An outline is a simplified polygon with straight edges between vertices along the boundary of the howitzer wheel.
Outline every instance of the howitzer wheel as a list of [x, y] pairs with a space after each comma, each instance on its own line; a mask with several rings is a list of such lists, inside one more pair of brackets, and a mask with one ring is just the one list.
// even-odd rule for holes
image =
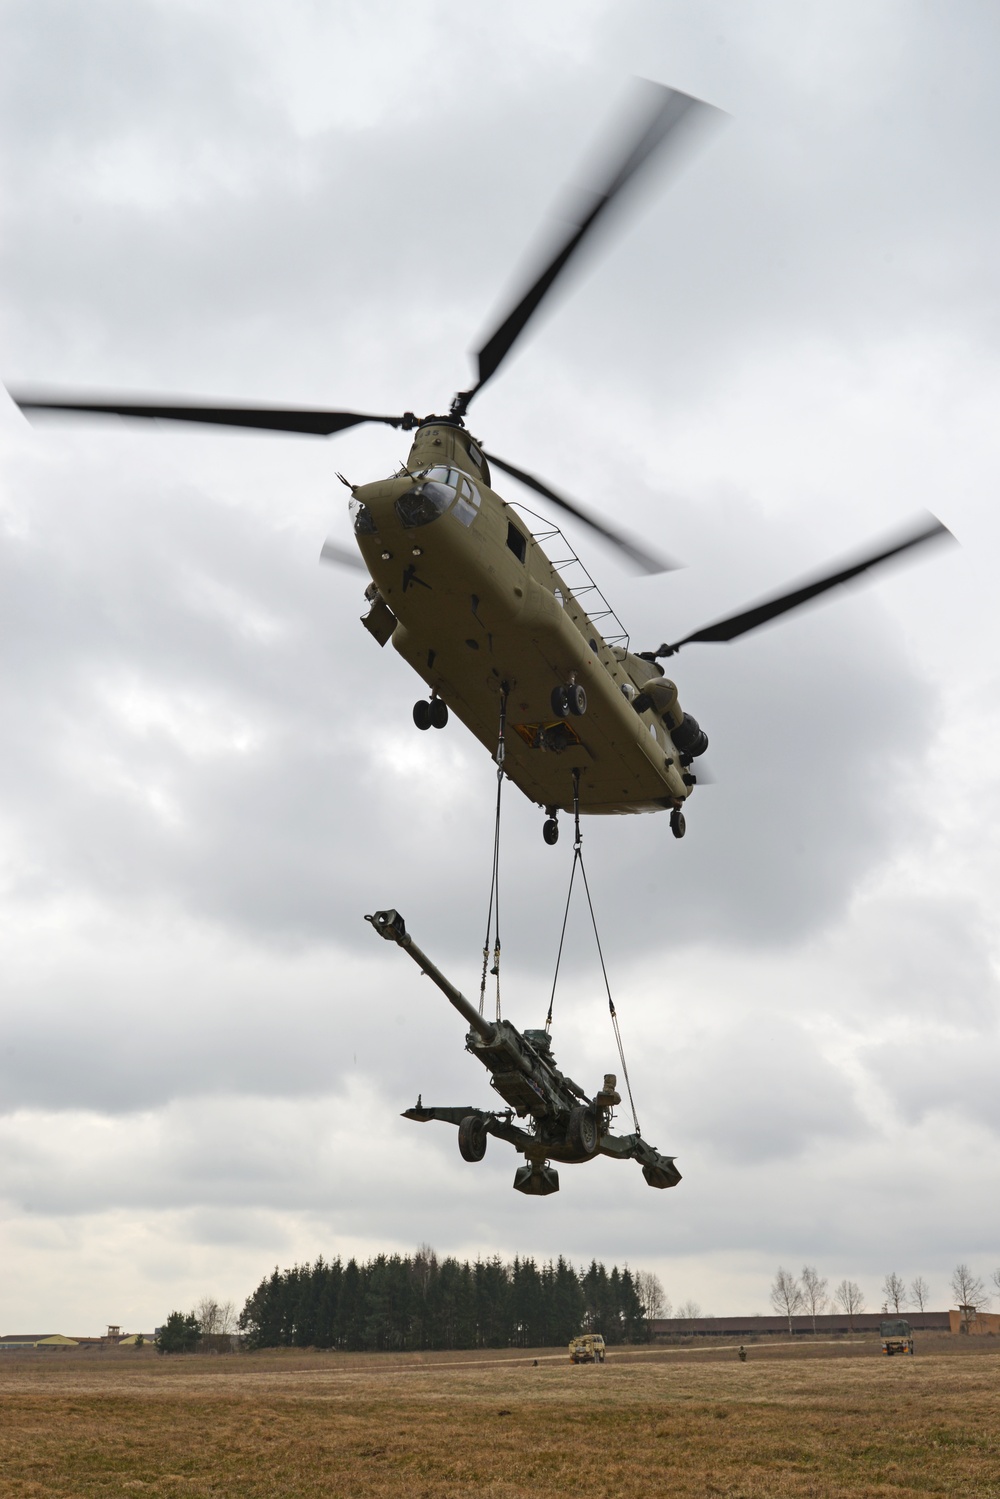
[[488, 1137], [485, 1120], [477, 1115], [467, 1115], [461, 1121], [458, 1127], [458, 1139], [459, 1149], [463, 1159], [469, 1162], [477, 1162], [483, 1159], [486, 1153]]
[[581, 1105], [573, 1110], [570, 1117], [567, 1133], [567, 1142], [571, 1148], [583, 1158], [590, 1158], [598, 1152], [600, 1141], [600, 1127], [596, 1113], [591, 1106]]

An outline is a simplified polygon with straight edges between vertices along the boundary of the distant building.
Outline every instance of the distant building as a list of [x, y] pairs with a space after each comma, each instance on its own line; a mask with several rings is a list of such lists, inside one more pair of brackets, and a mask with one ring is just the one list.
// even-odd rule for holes
[[1000, 1314], [979, 1311], [971, 1307], [963, 1307], [948, 1311], [951, 1333], [960, 1333], [972, 1335], [1000, 1335]]
[[110, 1327], [107, 1335], [95, 1337], [89, 1336], [70, 1337], [60, 1334], [30, 1335], [9, 1335], [0, 1337], [0, 1352], [62, 1350], [74, 1349], [81, 1352], [94, 1350], [102, 1351], [122, 1346], [135, 1346], [138, 1338], [142, 1338], [144, 1344], [154, 1346], [154, 1334], [133, 1334], [122, 1337], [118, 1328]]
[[[789, 1317], [780, 1315], [654, 1319], [648, 1324], [653, 1340], [723, 1337], [742, 1340], [752, 1337], [789, 1336]], [[823, 1313], [815, 1317], [815, 1335], [826, 1337], [859, 1332], [879, 1332], [882, 1313], [855, 1313], [851, 1319], [845, 1313]], [[913, 1311], [904, 1314], [914, 1331], [956, 1331], [949, 1318], [960, 1317], [960, 1313]], [[813, 1317], [795, 1314], [791, 1319], [791, 1333], [793, 1337], [812, 1335], [814, 1330]]]
[[8, 1335], [0, 1337], [0, 1351], [7, 1350], [13, 1351], [46, 1348], [75, 1348], [81, 1345], [78, 1340], [58, 1334], [48, 1334], [46, 1335]]

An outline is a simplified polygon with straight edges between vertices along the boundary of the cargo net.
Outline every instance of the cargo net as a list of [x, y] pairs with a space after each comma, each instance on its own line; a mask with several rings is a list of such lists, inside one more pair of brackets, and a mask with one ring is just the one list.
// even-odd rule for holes
[[547, 1016], [545, 1022], [545, 1031], [551, 1030], [555, 997], [577, 869], [579, 869], [588, 907], [609, 1007], [610, 1015], [636, 1134], [641, 1134], [633, 1097], [618, 1019], [611, 991], [592, 899], [583, 858], [579, 803], [579, 770], [574, 770], [574, 852]]

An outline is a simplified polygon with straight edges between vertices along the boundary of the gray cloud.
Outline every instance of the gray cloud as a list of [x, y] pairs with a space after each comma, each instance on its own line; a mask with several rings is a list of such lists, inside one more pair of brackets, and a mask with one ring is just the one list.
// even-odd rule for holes
[[758, 1013], [722, 1036], [702, 1038], [700, 1044], [683, 1049], [673, 1060], [674, 1086], [671, 1090], [670, 1113], [684, 1131], [731, 1163], [748, 1164], [800, 1156], [813, 1144], [829, 1147], [866, 1131], [849, 1079], [818, 1053], [815, 1040], [783, 1016]]
[[878, 1082], [909, 1122], [932, 1122], [941, 1115], [952, 1115], [995, 1135], [1000, 1131], [1000, 1104], [997, 1100], [997, 1079], [1000, 1066], [1000, 1040], [994, 1028], [990, 1032], [970, 1031], [965, 1033], [916, 1036], [872, 1048], [867, 1062]]

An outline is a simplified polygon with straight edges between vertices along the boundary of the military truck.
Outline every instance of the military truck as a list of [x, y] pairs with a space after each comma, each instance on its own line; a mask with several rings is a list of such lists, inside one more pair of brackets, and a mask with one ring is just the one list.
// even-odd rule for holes
[[597, 1362], [604, 1363], [606, 1355], [606, 1345], [602, 1335], [598, 1334], [587, 1333], [573, 1338], [569, 1344], [569, 1358], [575, 1364]]
[[911, 1326], [906, 1319], [883, 1319], [880, 1324], [880, 1334], [882, 1341], [882, 1350], [885, 1355], [892, 1356], [897, 1353], [901, 1353], [913, 1355], [914, 1349]]

